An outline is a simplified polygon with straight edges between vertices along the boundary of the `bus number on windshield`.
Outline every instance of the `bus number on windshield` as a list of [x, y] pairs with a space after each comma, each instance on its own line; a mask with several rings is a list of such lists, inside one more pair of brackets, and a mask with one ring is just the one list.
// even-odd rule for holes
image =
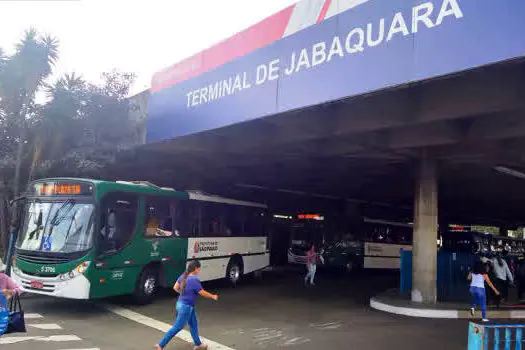
[[54, 273], [56, 272], [56, 268], [52, 266], [42, 266], [41, 268], [41, 272], [44, 273]]

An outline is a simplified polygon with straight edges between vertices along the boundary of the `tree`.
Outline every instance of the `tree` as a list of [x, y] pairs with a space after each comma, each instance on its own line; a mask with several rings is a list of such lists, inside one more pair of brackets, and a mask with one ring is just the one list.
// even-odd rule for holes
[[[126, 98], [135, 77], [133, 73], [122, 73], [115, 70], [102, 74], [103, 85], [90, 84], [74, 73], [63, 76], [49, 84], [49, 78], [58, 59], [58, 41], [53, 37], [39, 35], [34, 29], [30, 29], [16, 46], [13, 54], [7, 55], [0, 48], [0, 251], [6, 246], [8, 226], [8, 200], [20, 194], [20, 189], [28, 180], [38, 177], [65, 176], [85, 176], [100, 177], [104, 168], [114, 161], [116, 153], [121, 149], [132, 145], [134, 132], [128, 120], [128, 106]], [[47, 93], [47, 101], [40, 105], [35, 102], [36, 95], [41, 92]]]
[[134, 80], [134, 74], [114, 71], [101, 74], [104, 82], [101, 86], [87, 83], [77, 76], [73, 75], [67, 75], [59, 80], [48, 89], [50, 102], [43, 107], [39, 135], [36, 142], [39, 146], [35, 150], [41, 163], [31, 168], [38, 168], [38, 177], [57, 176], [83, 176], [100, 177], [102, 169], [114, 161], [115, 155], [120, 149], [129, 147], [134, 139], [134, 131], [128, 120], [128, 104], [126, 100], [130, 87]]
[[36, 110], [35, 98], [37, 91], [43, 87], [45, 80], [52, 72], [52, 68], [58, 57], [58, 41], [50, 36], [40, 36], [35, 29], [29, 29], [25, 34], [22, 40], [18, 43], [14, 54], [3, 59], [2, 67], [0, 71], [0, 98], [6, 126], [13, 128], [14, 138], [16, 145], [15, 170], [13, 181], [13, 195], [17, 197], [20, 192], [20, 180], [21, 170], [24, 153], [24, 147], [28, 142], [28, 129]]

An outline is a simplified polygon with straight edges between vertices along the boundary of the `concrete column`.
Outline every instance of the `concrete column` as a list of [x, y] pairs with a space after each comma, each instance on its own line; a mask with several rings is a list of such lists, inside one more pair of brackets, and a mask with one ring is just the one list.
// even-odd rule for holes
[[436, 303], [437, 296], [436, 287], [437, 253], [438, 207], [438, 182], [437, 165], [435, 159], [427, 150], [422, 151], [417, 170], [414, 213], [413, 257], [413, 274], [412, 301], [416, 302], [431, 303]]

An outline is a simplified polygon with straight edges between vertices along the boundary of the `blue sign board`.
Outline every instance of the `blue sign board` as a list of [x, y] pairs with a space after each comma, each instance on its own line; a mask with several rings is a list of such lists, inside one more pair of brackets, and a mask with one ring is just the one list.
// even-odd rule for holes
[[371, 0], [365, 3], [203, 74], [153, 93], [148, 102], [149, 115], [147, 141], [153, 142], [213, 129], [274, 114], [358, 95], [404, 84], [428, 79], [511, 59], [525, 56], [525, 0]]
[[51, 251], [52, 247], [52, 238], [49, 234], [48, 236], [44, 236], [43, 239], [42, 246], [42, 250], [47, 251]]

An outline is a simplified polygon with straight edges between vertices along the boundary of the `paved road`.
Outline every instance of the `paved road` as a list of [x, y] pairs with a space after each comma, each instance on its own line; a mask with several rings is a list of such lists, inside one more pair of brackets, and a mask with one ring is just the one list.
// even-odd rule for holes
[[[238, 288], [230, 288], [221, 283], [209, 283], [204, 286], [220, 294], [219, 302], [201, 300], [198, 306], [201, 335], [215, 342], [212, 348], [219, 349], [221, 344], [232, 349], [320, 349], [324, 348], [341, 349], [451, 349], [466, 349], [467, 321], [413, 319], [390, 315], [372, 310], [367, 305], [370, 295], [396, 284], [396, 276], [391, 274], [368, 272], [351, 277], [320, 271], [316, 288], [306, 288], [298, 271], [287, 270], [267, 273], [262, 281], [247, 281]], [[15, 339], [5, 336], [0, 339], [1, 350], [14, 350], [107, 349], [151, 349], [162, 335], [162, 331], [173, 321], [174, 297], [169, 291], [164, 291], [155, 303], [147, 306], [136, 306], [122, 298], [108, 301], [108, 305], [35, 297], [31, 297], [23, 301], [27, 312], [39, 314], [42, 318], [26, 320], [31, 326], [28, 334], [17, 343], [7, 344], [6, 339]], [[191, 345], [177, 338], [168, 349], [191, 349]]]
[[[28, 328], [28, 334], [13, 334], [0, 337], [0, 350], [27, 350], [31, 349], [46, 350], [83, 350], [118, 349], [127, 350], [152, 349], [159, 336], [160, 332], [137, 323], [108, 312], [100, 306], [85, 302], [52, 299], [43, 297], [31, 296], [23, 300]], [[184, 342], [177, 340], [176, 345], [188, 346]]]

